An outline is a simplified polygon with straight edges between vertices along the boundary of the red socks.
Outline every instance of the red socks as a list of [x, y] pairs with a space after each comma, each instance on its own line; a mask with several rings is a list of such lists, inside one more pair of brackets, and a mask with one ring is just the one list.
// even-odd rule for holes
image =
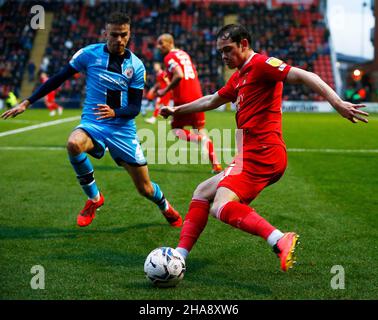
[[153, 117], [157, 118], [159, 114], [160, 109], [159, 106], [156, 106], [154, 110]]
[[214, 151], [214, 147], [212, 142], [209, 138], [206, 142], [209, 156], [209, 159], [212, 164], [219, 164], [218, 159], [217, 161], [216, 155]]
[[191, 142], [196, 142], [196, 143], [200, 142], [202, 137], [198, 134], [193, 133], [189, 130], [185, 129], [176, 129], [175, 131], [175, 135], [180, 139], [185, 140]]
[[223, 206], [220, 210], [219, 215], [219, 219], [224, 222], [242, 230], [251, 234], [259, 236], [267, 240], [268, 237], [276, 228], [269, 224], [265, 219], [258, 215], [254, 209], [244, 204], [234, 201], [230, 201]]
[[192, 199], [191, 204], [190, 202], [189, 210], [185, 217], [184, 223], [180, 235], [180, 239], [177, 247], [184, 248], [189, 252], [199, 237], [206, 225], [208, 220], [210, 204], [207, 200], [202, 200]]
[[206, 148], [208, 151], [209, 161], [210, 159], [211, 164], [219, 164], [215, 153], [213, 144], [210, 138], [204, 137], [204, 139], [201, 135], [191, 132], [190, 130], [184, 129], [179, 129], [175, 131], [176, 136], [180, 139], [185, 140], [189, 142], [193, 142], [200, 143], [203, 138], [205, 145], [206, 143]]

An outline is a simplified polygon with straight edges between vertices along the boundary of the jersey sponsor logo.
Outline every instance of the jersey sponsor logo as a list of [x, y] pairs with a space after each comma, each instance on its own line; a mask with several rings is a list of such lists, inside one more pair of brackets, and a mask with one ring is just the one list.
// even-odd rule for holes
[[127, 82], [123, 79], [117, 79], [113, 78], [108, 75], [104, 73], [100, 73], [102, 74], [99, 74], [99, 78], [102, 80], [106, 82], [112, 83], [116, 85], [122, 86], [123, 87], [127, 85]]
[[124, 74], [128, 79], [131, 79], [134, 73], [133, 67], [129, 67], [125, 69]]
[[278, 68], [276, 67], [280, 67], [283, 63], [283, 61], [274, 57], [271, 57], [266, 60], [266, 63], [272, 66]]

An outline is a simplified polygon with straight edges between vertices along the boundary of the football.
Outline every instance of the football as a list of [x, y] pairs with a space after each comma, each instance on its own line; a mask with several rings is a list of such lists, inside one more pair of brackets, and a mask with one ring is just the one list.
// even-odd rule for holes
[[150, 252], [145, 261], [144, 266], [144, 271], [146, 276], [155, 286], [160, 287], [174, 287], [183, 279], [186, 268], [185, 261], [178, 251], [172, 248], [168, 247], [159, 247]]

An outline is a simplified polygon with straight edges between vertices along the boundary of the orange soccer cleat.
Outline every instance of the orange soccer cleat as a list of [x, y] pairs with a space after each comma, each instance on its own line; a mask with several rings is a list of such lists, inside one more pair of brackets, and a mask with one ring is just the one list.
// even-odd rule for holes
[[298, 239], [299, 237], [300, 236], [293, 232], [287, 232], [289, 233], [285, 233], [283, 237], [273, 246], [273, 250], [277, 255], [280, 259], [281, 263], [281, 269], [285, 272], [292, 268], [295, 263], [296, 263], [294, 254], [297, 244], [299, 244]]
[[172, 227], [177, 227], [177, 228], [182, 226], [182, 218], [178, 212], [174, 209], [168, 201], [167, 200], [168, 208], [168, 209], [164, 211], [162, 211], [162, 213], [168, 222]]
[[219, 164], [213, 164], [212, 167], [212, 171], [210, 171], [214, 174], [217, 174], [223, 171], [223, 169], [221, 165]]
[[102, 194], [100, 192], [100, 197], [99, 201], [95, 202], [89, 199], [86, 203], [84, 208], [82, 209], [77, 217], [77, 222], [78, 226], [83, 227], [88, 226], [92, 221], [95, 217], [96, 210], [104, 204], [104, 198]]

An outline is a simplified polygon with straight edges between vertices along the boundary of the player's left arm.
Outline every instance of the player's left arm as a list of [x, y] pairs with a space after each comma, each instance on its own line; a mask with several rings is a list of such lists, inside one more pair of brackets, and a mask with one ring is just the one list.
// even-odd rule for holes
[[131, 119], [136, 117], [139, 113], [141, 109], [143, 93], [142, 89], [129, 88], [128, 93], [128, 104], [127, 108], [112, 109], [109, 105], [105, 104], [97, 104], [97, 108], [92, 108], [95, 112], [94, 114], [98, 116], [95, 120], [99, 120], [109, 118], [124, 118]]
[[143, 94], [144, 86], [146, 75], [144, 64], [140, 63], [136, 65], [134, 74], [131, 80], [129, 85], [127, 95], [128, 93], [127, 107], [125, 107], [114, 109], [106, 104], [97, 104], [97, 108], [94, 108], [95, 113], [94, 114], [98, 116], [97, 119], [98, 120], [109, 118], [119, 118], [132, 119], [136, 117], [139, 113], [141, 109]]
[[164, 96], [168, 92], [176, 87], [179, 83], [184, 77], [184, 74], [180, 66], [178, 64], [172, 71], [172, 78], [168, 85], [163, 89], [161, 89], [157, 90], [157, 95], [160, 96]]
[[290, 84], [303, 84], [310, 88], [317, 93], [326, 99], [332, 106], [340, 115], [354, 123], [358, 122], [358, 120], [366, 123], [369, 121], [362, 116], [368, 116], [368, 113], [358, 109], [366, 106], [363, 104], [355, 104], [342, 100], [332, 88], [320, 78], [317, 74], [295, 67], [291, 67], [288, 73], [286, 78], [286, 82]]

